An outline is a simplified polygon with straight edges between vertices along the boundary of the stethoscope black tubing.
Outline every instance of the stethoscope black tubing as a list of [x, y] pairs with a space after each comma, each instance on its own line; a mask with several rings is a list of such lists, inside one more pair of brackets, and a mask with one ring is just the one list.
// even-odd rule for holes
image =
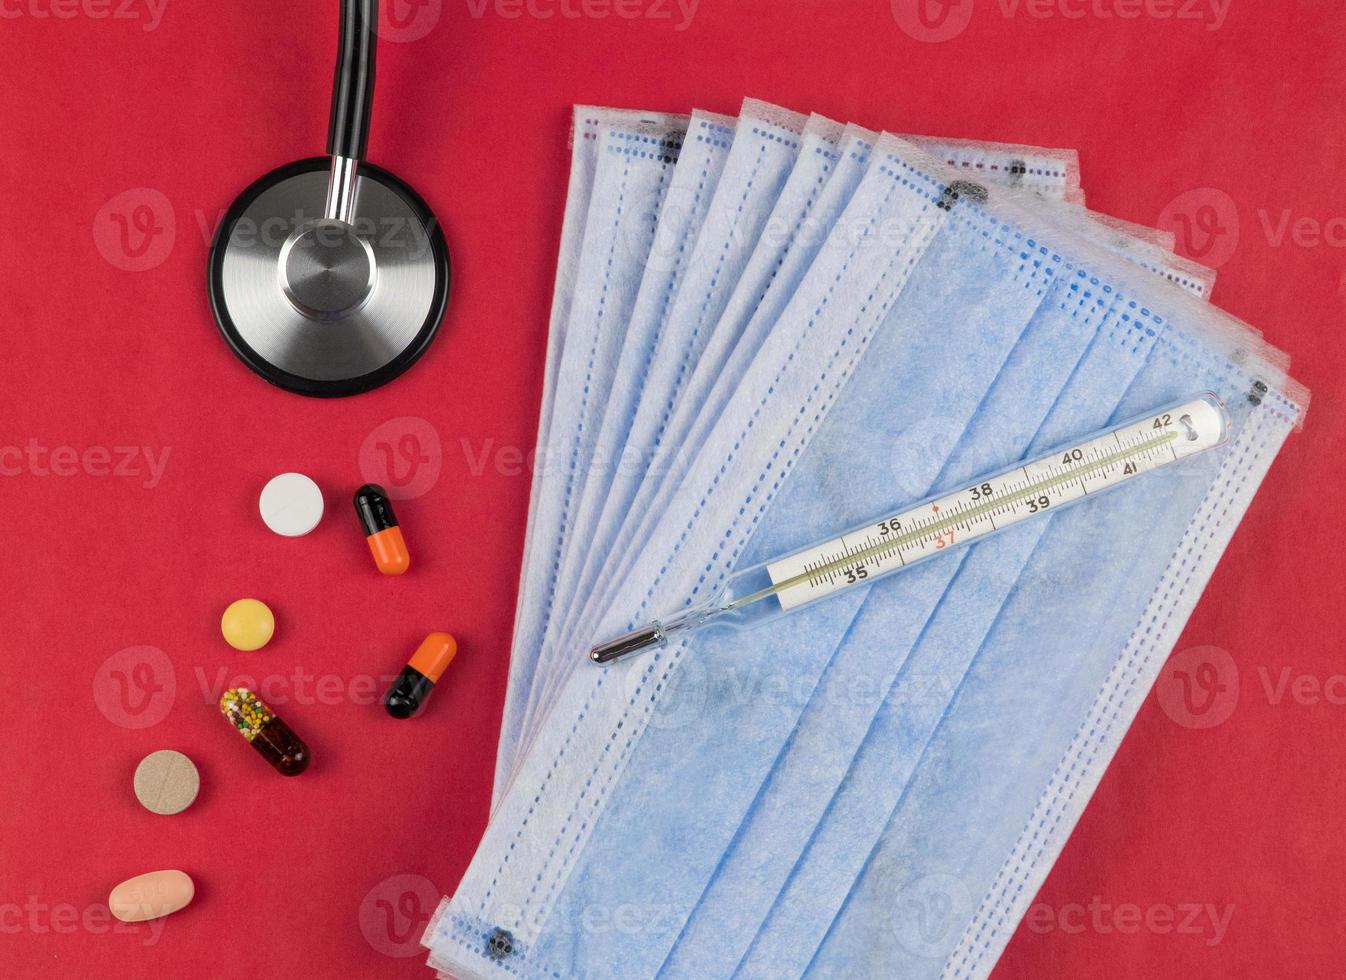
[[377, 0], [341, 0], [339, 41], [332, 96], [327, 149], [330, 155], [362, 161], [367, 151], [375, 76], [377, 38], [376, 34], [378, 10]]

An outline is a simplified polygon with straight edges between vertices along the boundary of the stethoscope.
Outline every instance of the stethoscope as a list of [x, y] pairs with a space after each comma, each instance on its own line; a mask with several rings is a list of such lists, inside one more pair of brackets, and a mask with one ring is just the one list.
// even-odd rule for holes
[[337, 397], [371, 390], [397, 377], [423, 354], [443, 318], [450, 281], [450, 264], [444, 236], [432, 211], [414, 190], [390, 173], [365, 161], [375, 74], [377, 0], [342, 0], [339, 46], [326, 157], [314, 157], [285, 165], [261, 177], [243, 192], [228, 211], [211, 247], [208, 280], [213, 314], [230, 347], [256, 374], [286, 390], [315, 397]]

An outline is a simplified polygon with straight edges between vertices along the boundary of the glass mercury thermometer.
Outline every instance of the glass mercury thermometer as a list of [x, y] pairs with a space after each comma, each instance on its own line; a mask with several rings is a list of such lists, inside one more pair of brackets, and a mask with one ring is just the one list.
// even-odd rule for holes
[[996, 532], [1124, 484], [1144, 474], [1224, 444], [1231, 423], [1223, 403], [1214, 393], [1208, 393], [1122, 424], [946, 494], [937, 496], [785, 557], [758, 565], [731, 576], [713, 600], [688, 605], [675, 613], [591, 649], [589, 658], [600, 666], [664, 643], [709, 623], [732, 625], [762, 622], [848, 588], [866, 584], [951, 549], [974, 543]]

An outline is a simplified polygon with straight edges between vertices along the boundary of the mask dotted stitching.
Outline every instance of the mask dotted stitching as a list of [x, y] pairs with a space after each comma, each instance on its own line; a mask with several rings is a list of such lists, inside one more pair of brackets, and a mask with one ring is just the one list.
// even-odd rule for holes
[[[1230, 457], [1224, 468], [1238, 475], [1211, 488], [1193, 516], [1215, 525], [1209, 528], [1198, 522], [1190, 525], [1183, 536], [1199, 546], [1194, 554], [1180, 545], [1151, 601], [1159, 604], [1145, 615], [1109, 675], [1109, 679], [1044, 790], [1034, 814], [978, 910], [950, 960], [954, 977], [969, 976], [990, 951], [991, 929], [1000, 934], [1006, 928], [1007, 910], [1018, 902], [1052, 835], [1057, 831], [1088, 770], [1118, 721], [1129, 697], [1141, 681], [1152, 680], [1156, 649], [1146, 653], [1139, 649], [1154, 633], [1164, 631], [1175, 607], [1188, 590], [1205, 553], [1228, 518], [1233, 497], [1243, 493], [1249, 480], [1250, 456], [1263, 457], [1271, 440], [1264, 434], [1258, 437], [1256, 413], [1244, 426], [1253, 428], [1237, 455]], [[986, 903], [999, 893], [996, 902], [1002, 907], [992, 922]], [[1173, 581], [1185, 569], [1182, 582]], [[1012, 887], [1012, 893], [1006, 898], [1002, 893]]]
[[[1136, 304], [1132, 302], [1132, 306], [1136, 306]], [[665, 674], [665, 678], [668, 677], [668, 674]], [[1145, 311], [1143, 312], [1147, 312], [1149, 311]], [[1275, 394], [1277, 393], [1272, 393]], [[572, 850], [573, 852], [573, 847]]]
[[668, 167], [674, 162], [681, 147], [681, 140], [610, 129], [606, 133], [608, 140], [606, 147], [610, 153], [627, 158], [617, 190], [617, 202], [608, 244], [608, 255], [596, 314], [600, 327], [596, 330], [591, 344], [579, 409], [580, 422], [572, 439], [561, 507], [559, 533], [552, 551], [541, 621], [545, 622], [550, 615], [555, 599], [556, 581], [565, 534], [570, 520], [570, 503], [573, 496], [577, 469], [584, 447], [585, 439], [583, 417], [589, 403], [592, 376], [602, 333], [601, 325], [609, 308], [606, 301], [611, 284], [613, 257], [621, 237], [620, 230], [632, 165], [631, 158], [656, 160], [663, 164], [659, 177], [660, 197], [667, 178]]
[[[739, 549], [755, 527], [761, 515], [767, 504], [760, 505], [756, 514], [749, 515], [749, 507], [753, 498], [768, 477], [772, 475], [771, 472], [785, 447], [782, 445], [773, 456], [753, 486], [739, 511], [739, 516], [750, 516], [749, 526], [739, 544]], [[580, 794], [570, 812], [565, 819], [560, 830], [555, 838], [547, 859], [549, 864], [555, 855], [563, 839], [569, 835], [568, 829], [572, 821], [578, 814], [580, 809], [592, 786], [594, 779], [602, 765], [601, 761], [585, 782], [585, 788]], [[908, 187], [932, 204], [938, 194], [922, 190], [909, 180], [893, 171], [889, 171], [888, 175], [895, 178], [893, 183], [888, 189], [882, 203], [886, 205], [899, 184]], [[588, 818], [585, 818], [580, 824], [575, 832], [575, 842], [567, 852], [566, 858], [558, 869], [548, 893], [548, 901], [563, 877], [568, 865], [568, 860], [574, 853], [579, 841], [588, 827]], [[605, 798], [604, 794], [613, 779], [618, 773], [627, 756], [635, 738], [634, 734], [629, 734], [617, 757], [613, 763], [607, 781], [602, 788], [604, 792], [597, 795], [595, 800], [600, 801]], [[666, 681], [686, 645], [681, 644], [669, 652], [667, 669], [663, 676], [661, 683]], [[659, 651], [650, 658], [650, 663], [643, 670], [644, 679], [648, 679], [659, 665], [664, 651]], [[660, 570], [659, 574], [646, 596], [646, 603], [668, 569], [671, 560], [666, 562]], [[625, 719], [617, 723], [617, 729], [609, 737], [609, 742], [603, 751], [607, 753], [616, 740], [625, 724]], [[713, 482], [710, 493], [714, 493], [714, 487], [718, 485], [719, 479], [728, 468], [733, 458], [732, 452], [729, 457], [721, 467], [720, 472]], [[810, 322], [810, 326], [830, 299], [832, 289], [836, 285], [835, 280]], [[747, 428], [751, 428], [765, 406], [763, 401], [759, 406], [744, 431], [743, 436], [747, 435]], [[642, 680], [641, 685], [637, 687], [628, 704], [632, 706], [639, 697], [646, 681]], [[793, 359], [793, 353], [787, 359], [776, 379], [777, 384]], [[794, 425], [799, 423], [808, 408], [807, 402], [797, 414]], [[832, 356], [832, 362], [837, 359], [846, 345], [845, 341]], [[810, 401], [817, 394], [821, 385], [814, 385], [809, 394]], [[771, 489], [773, 493], [785, 476], [777, 476]], [[687, 532], [680, 539], [674, 551], [675, 555], [686, 540]], [[848, 263], [859, 250], [862, 240], [853, 247]], [[880, 215], [876, 212], [870, 219], [870, 225], [876, 224]], [[698, 514], [705, 505], [709, 493], [697, 507]], [[604, 679], [600, 678], [595, 685], [595, 694], [601, 687]], [[803, 340], [807, 332], [799, 338], [796, 344], [796, 351]], [[861, 348], [857, 348], [853, 354], [853, 360], [859, 356]], [[645, 716], [640, 720], [647, 720], [650, 708], [645, 707]], [[873, 329], [876, 329], [881, 322], [882, 317], [874, 322]], [[936, 186], [934, 182], [922, 175], [926, 183]], [[742, 435], [735, 445], [735, 449], [742, 445]], [[839, 388], [839, 381], [832, 391], [833, 397]], [[768, 397], [774, 390], [774, 384], [768, 389]], [[856, 331], [854, 326], [848, 332], [848, 337]], [[892, 271], [890, 267], [884, 274], [885, 278]], [[733, 533], [732, 528], [726, 535], [726, 540]], [[530, 894], [536, 894], [537, 882]], [[704, 583], [706, 576], [705, 572], [701, 577], [701, 582]], [[877, 286], [875, 292], [871, 294], [870, 302], [877, 291]], [[909, 264], [914, 262], [914, 258], [909, 258]], [[889, 305], [896, 294], [888, 300]], [[557, 756], [564, 755], [564, 746], [562, 752]], [[796, 448], [794, 456], [798, 453]], [[555, 769], [555, 761], [552, 768]]]

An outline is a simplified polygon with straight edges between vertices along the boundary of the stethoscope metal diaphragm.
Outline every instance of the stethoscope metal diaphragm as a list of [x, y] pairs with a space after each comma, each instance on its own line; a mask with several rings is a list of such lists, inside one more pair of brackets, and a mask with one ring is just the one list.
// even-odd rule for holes
[[336, 397], [368, 391], [397, 377], [422, 355], [440, 326], [450, 286], [450, 264], [444, 234], [428, 205], [403, 180], [365, 161], [374, 74], [376, 0], [342, 0], [340, 48], [334, 90], [328, 155], [287, 164], [259, 178], [240, 195], [223, 220], [211, 248], [207, 285], [215, 320], [231, 348], [257, 375], [286, 390], [315, 397]]

